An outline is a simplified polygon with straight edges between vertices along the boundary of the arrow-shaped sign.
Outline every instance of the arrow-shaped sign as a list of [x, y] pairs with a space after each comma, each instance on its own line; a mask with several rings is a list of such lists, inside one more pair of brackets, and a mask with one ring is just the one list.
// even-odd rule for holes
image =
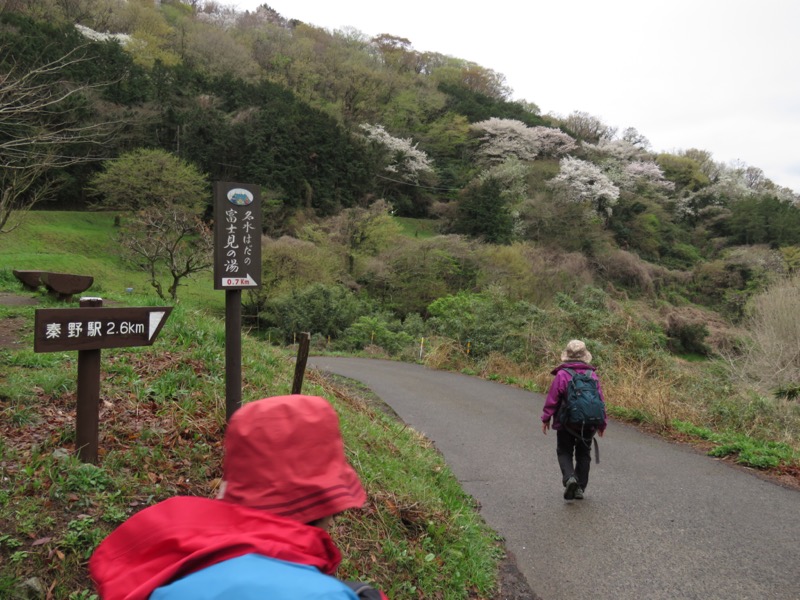
[[161, 326], [164, 321], [165, 311], [154, 311], [149, 313], [149, 319], [148, 340], [153, 341]]
[[152, 345], [173, 307], [84, 307], [61, 309], [39, 309], [35, 311], [35, 327], [34, 352], [48, 352]]

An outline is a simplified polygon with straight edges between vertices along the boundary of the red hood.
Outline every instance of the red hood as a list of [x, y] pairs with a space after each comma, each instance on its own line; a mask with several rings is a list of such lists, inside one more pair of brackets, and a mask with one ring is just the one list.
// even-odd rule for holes
[[328, 534], [320, 528], [310, 526], [260, 510], [240, 506], [227, 502], [196, 497], [174, 497], [139, 512], [122, 524], [101, 543], [89, 561], [90, 573], [102, 600], [146, 600], [155, 589], [185, 575], [228, 559], [252, 553], [316, 567], [323, 573], [333, 574], [341, 561], [341, 555]]

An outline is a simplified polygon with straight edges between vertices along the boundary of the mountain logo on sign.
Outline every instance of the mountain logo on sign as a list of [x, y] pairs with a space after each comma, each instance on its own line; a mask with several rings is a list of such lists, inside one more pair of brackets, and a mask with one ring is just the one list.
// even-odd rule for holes
[[235, 188], [227, 191], [227, 197], [230, 203], [239, 206], [246, 206], [251, 204], [254, 200], [253, 194], [248, 190], [241, 188]]

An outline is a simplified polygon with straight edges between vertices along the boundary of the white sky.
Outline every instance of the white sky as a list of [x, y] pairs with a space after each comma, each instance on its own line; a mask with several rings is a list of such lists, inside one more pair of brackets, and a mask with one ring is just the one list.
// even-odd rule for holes
[[[535, 102], [543, 112], [565, 116], [575, 110], [587, 112], [620, 129], [633, 127], [650, 140], [653, 150], [671, 152], [692, 148], [708, 150], [717, 162], [740, 161], [762, 169], [776, 184], [800, 190], [800, 0], [554, 0], [527, 2], [523, 0], [462, 1], [412, 0], [379, 3], [374, 0], [267, 0], [267, 4], [283, 16], [330, 30], [353, 27], [370, 36], [386, 33], [409, 39], [417, 51], [431, 51], [471, 61], [503, 74], [515, 98]], [[239, 10], [252, 9], [266, 0], [229, 0]]]

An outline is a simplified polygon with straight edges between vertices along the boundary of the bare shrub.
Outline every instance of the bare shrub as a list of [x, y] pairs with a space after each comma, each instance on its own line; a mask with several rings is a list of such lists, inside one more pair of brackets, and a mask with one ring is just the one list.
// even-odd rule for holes
[[743, 358], [745, 371], [765, 389], [794, 389], [800, 386], [800, 306], [800, 277], [796, 276], [777, 283], [753, 299], [751, 313], [747, 326], [754, 342]]
[[445, 231], [450, 231], [455, 220], [458, 212], [458, 202], [448, 202], [434, 201], [429, 210], [430, 214], [438, 220], [439, 228]]
[[566, 293], [573, 296], [577, 291], [587, 286], [593, 285], [594, 281], [591, 267], [586, 256], [578, 252], [561, 252], [556, 249], [530, 246], [525, 249], [524, 254], [530, 269], [529, 276], [533, 281], [533, 285], [529, 289], [529, 300], [539, 306], [549, 306], [558, 293]]
[[616, 285], [622, 286], [630, 290], [637, 290], [651, 297], [655, 291], [652, 273], [652, 267], [633, 253], [623, 250], [615, 250], [595, 257], [596, 266], [605, 279]]
[[627, 360], [617, 362], [608, 372], [612, 375], [603, 379], [604, 394], [609, 405], [615, 405], [633, 412], [649, 415], [653, 420], [653, 424], [662, 429], [670, 429], [672, 421], [676, 419], [689, 422], [699, 422], [701, 410], [697, 404], [690, 404], [676, 394], [678, 388], [679, 376], [661, 368], [649, 361], [633, 361]]
[[484, 377], [490, 375], [496, 375], [501, 374], [506, 377], [520, 378], [527, 377], [528, 371], [525, 366], [513, 361], [504, 354], [497, 352], [492, 352], [480, 363], [480, 375]]
[[[740, 340], [746, 333], [740, 329], [733, 326], [716, 313], [698, 307], [688, 306], [679, 307], [668, 306], [661, 309], [659, 317], [661, 324], [668, 336], [676, 342], [683, 342], [682, 346], [671, 346], [672, 350], [678, 352], [685, 351], [703, 354], [710, 353], [725, 354], [735, 351], [741, 344]], [[704, 334], [701, 339], [700, 334], [704, 328]]]
[[423, 364], [428, 367], [434, 369], [459, 371], [471, 364], [471, 362], [464, 347], [457, 342], [446, 338], [432, 338], [427, 341], [427, 348], [424, 353]]
[[731, 248], [725, 255], [725, 261], [730, 265], [747, 268], [756, 272], [763, 272], [781, 276], [786, 274], [787, 270], [786, 263], [780, 251], [773, 249], [766, 245], [755, 245], [751, 246], [743, 246]]
[[657, 292], [672, 285], [685, 286], [692, 282], [693, 276], [693, 272], [669, 269], [659, 265], [651, 265], [651, 276]]

